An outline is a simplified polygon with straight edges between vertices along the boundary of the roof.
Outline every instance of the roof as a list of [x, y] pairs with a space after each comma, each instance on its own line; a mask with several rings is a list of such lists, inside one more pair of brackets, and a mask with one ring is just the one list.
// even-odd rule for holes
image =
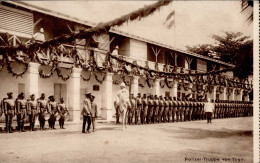
[[[234, 65], [229, 63], [224, 62], [216, 59], [198, 54], [194, 53], [192, 53], [179, 49], [174, 48], [174, 47], [151, 40], [135, 35], [125, 32], [119, 30], [114, 28], [111, 28], [109, 32], [113, 33], [127, 37], [141, 41], [151, 44], [155, 45], [171, 50], [182, 53], [192, 56], [202, 59], [210, 61], [224, 65], [232, 67], [234, 67]], [[13, 4], [13, 5], [28, 9], [29, 10], [41, 13], [55, 17], [67, 20], [74, 22], [92, 27], [96, 26], [96, 23], [84, 20], [64, 14], [51, 10], [37, 6], [21, 1], [5, 1], [5, 3]]]

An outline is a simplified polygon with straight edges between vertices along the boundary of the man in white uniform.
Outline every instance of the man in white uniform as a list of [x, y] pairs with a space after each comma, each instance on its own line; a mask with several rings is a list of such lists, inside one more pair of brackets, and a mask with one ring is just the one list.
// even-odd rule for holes
[[123, 125], [123, 130], [124, 128], [124, 124], [126, 129], [126, 126], [125, 119], [126, 115], [127, 107], [130, 106], [129, 97], [129, 92], [126, 88], [126, 87], [125, 83], [122, 82], [120, 86], [120, 90], [117, 92], [116, 97], [116, 103], [119, 107], [120, 112], [122, 119]]
[[214, 108], [214, 104], [210, 102], [212, 101], [209, 101], [212, 99], [208, 98], [207, 102], [206, 102], [204, 107], [207, 119], [207, 123], [211, 123], [212, 115]]

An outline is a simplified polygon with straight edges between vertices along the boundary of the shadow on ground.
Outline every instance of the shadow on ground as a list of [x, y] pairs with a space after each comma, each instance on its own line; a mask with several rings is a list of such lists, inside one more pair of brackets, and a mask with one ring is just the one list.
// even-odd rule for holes
[[225, 138], [237, 136], [242, 137], [253, 137], [253, 132], [250, 130], [231, 130], [227, 129], [223, 130], [208, 130], [197, 128], [188, 128], [180, 127], [179, 130], [175, 130], [174, 132], [170, 129], [160, 129], [165, 132], [173, 133], [175, 138], [195, 139], [214, 138]]

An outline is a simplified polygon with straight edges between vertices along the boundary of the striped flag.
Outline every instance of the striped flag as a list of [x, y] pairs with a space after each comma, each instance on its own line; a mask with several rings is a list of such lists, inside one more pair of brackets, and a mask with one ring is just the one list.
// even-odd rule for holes
[[164, 23], [162, 24], [165, 24], [167, 27], [168, 28], [170, 29], [175, 23], [174, 14], [175, 16], [175, 11], [174, 10], [170, 12], [167, 17]]

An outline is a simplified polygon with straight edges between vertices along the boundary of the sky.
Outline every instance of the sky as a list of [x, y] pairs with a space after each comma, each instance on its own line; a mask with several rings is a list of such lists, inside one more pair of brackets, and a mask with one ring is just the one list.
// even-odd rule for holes
[[[191, 46], [199, 44], [213, 44], [215, 43], [211, 36], [213, 34], [223, 35], [223, 31], [241, 32], [248, 36], [252, 37], [253, 33], [253, 25], [245, 22], [245, 15], [241, 14], [241, 1], [174, 1], [169, 5], [162, 8], [151, 15], [139, 21], [137, 20], [126, 23], [122, 26], [114, 28], [158, 42], [172, 46], [176, 48], [185, 50], [187, 46]], [[156, 2], [154, 1], [124, 1], [119, 1], [26, 1], [29, 3], [74, 17], [80, 18], [80, 19], [96, 23], [109, 21], [149, 4]], [[168, 14], [175, 9], [175, 26], [169, 29], [168, 29], [164, 23]]]

